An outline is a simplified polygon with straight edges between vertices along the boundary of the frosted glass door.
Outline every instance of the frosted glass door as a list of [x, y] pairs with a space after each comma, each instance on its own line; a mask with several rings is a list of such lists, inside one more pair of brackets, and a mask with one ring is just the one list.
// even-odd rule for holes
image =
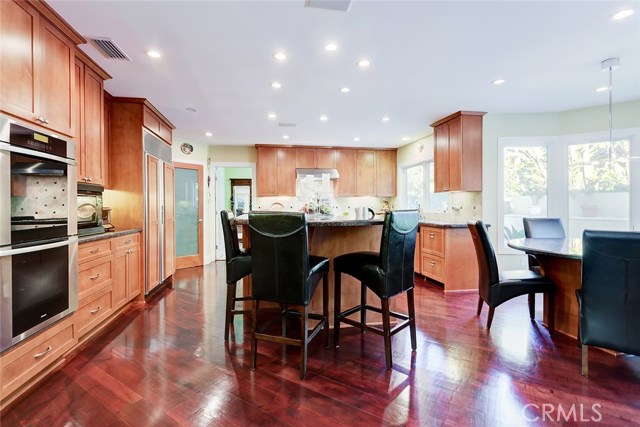
[[175, 202], [176, 258], [178, 268], [187, 268], [202, 264], [202, 225], [203, 219], [202, 215], [201, 186], [202, 167], [197, 165], [190, 165], [175, 163]]

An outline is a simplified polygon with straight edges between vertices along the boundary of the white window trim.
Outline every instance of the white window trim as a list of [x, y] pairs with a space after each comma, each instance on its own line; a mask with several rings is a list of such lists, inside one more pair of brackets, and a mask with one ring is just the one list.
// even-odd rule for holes
[[[547, 216], [561, 218], [564, 224], [568, 224], [568, 171], [567, 167], [568, 157], [568, 146], [579, 143], [591, 143], [609, 140], [609, 131], [596, 132], [556, 136], [532, 137], [498, 137], [497, 182], [497, 213], [498, 241], [497, 248], [499, 254], [522, 254], [522, 252], [509, 248], [503, 241], [502, 235], [504, 228], [504, 151], [506, 147], [547, 147]], [[629, 221], [631, 230], [640, 230], [640, 128], [614, 129], [612, 136], [614, 140], [626, 139], [630, 140], [630, 151], [631, 163], [637, 165], [629, 170], [630, 193], [629, 208]]]

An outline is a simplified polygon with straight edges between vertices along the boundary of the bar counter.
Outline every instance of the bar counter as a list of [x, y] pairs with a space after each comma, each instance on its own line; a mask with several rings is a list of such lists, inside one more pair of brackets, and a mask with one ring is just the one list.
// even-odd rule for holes
[[[370, 220], [359, 220], [342, 217], [323, 219], [307, 219], [308, 226], [310, 254], [329, 258], [331, 262], [329, 276], [329, 317], [331, 326], [333, 326], [334, 298], [334, 282], [333, 259], [342, 254], [359, 251], [379, 251], [383, 225], [383, 216], [377, 216]], [[345, 309], [359, 304], [360, 298], [360, 283], [350, 276], [342, 275], [342, 307]], [[241, 215], [235, 219], [236, 225], [243, 225], [243, 247], [250, 247], [249, 238], [248, 215]], [[320, 285], [316, 290], [310, 306], [311, 311], [315, 313], [322, 313], [322, 289]], [[390, 309], [406, 312], [406, 298], [403, 294], [390, 300]], [[368, 302], [375, 306], [379, 306], [379, 298], [368, 289], [367, 296]], [[250, 276], [244, 279], [243, 291], [245, 295], [250, 295], [251, 291]], [[378, 313], [369, 313], [373, 324], [379, 320]]]

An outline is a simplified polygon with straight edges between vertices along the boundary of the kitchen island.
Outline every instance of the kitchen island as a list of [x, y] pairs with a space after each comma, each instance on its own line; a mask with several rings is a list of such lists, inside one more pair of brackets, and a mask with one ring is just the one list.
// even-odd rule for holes
[[[377, 216], [370, 220], [352, 219], [345, 217], [336, 217], [324, 219], [307, 219], [308, 229], [310, 254], [329, 258], [331, 262], [329, 276], [329, 314], [330, 324], [333, 325], [334, 299], [334, 282], [333, 261], [335, 257], [347, 253], [359, 251], [379, 251], [383, 225], [384, 220], [382, 216]], [[350, 276], [343, 275], [341, 300], [343, 310], [356, 305], [360, 302], [360, 283]], [[250, 247], [249, 238], [248, 215], [242, 215], [235, 219], [237, 225], [243, 225], [243, 247]], [[311, 311], [315, 313], [322, 313], [322, 287], [318, 286], [314, 295], [310, 307]], [[391, 299], [391, 309], [406, 312], [406, 297], [402, 295]], [[251, 275], [244, 279], [243, 291], [246, 296], [251, 294]], [[370, 304], [375, 306], [379, 306], [379, 298], [368, 289], [367, 298]], [[375, 313], [370, 313], [372, 323], [379, 321], [379, 315]]]

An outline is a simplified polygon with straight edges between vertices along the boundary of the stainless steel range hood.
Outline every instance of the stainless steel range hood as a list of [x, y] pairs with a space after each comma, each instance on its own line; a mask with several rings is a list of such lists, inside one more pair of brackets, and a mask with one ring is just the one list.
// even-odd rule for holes
[[296, 168], [296, 177], [305, 177], [311, 174], [314, 178], [321, 179], [323, 174], [329, 174], [329, 178], [333, 180], [339, 178], [339, 173], [336, 169], [314, 168]]

